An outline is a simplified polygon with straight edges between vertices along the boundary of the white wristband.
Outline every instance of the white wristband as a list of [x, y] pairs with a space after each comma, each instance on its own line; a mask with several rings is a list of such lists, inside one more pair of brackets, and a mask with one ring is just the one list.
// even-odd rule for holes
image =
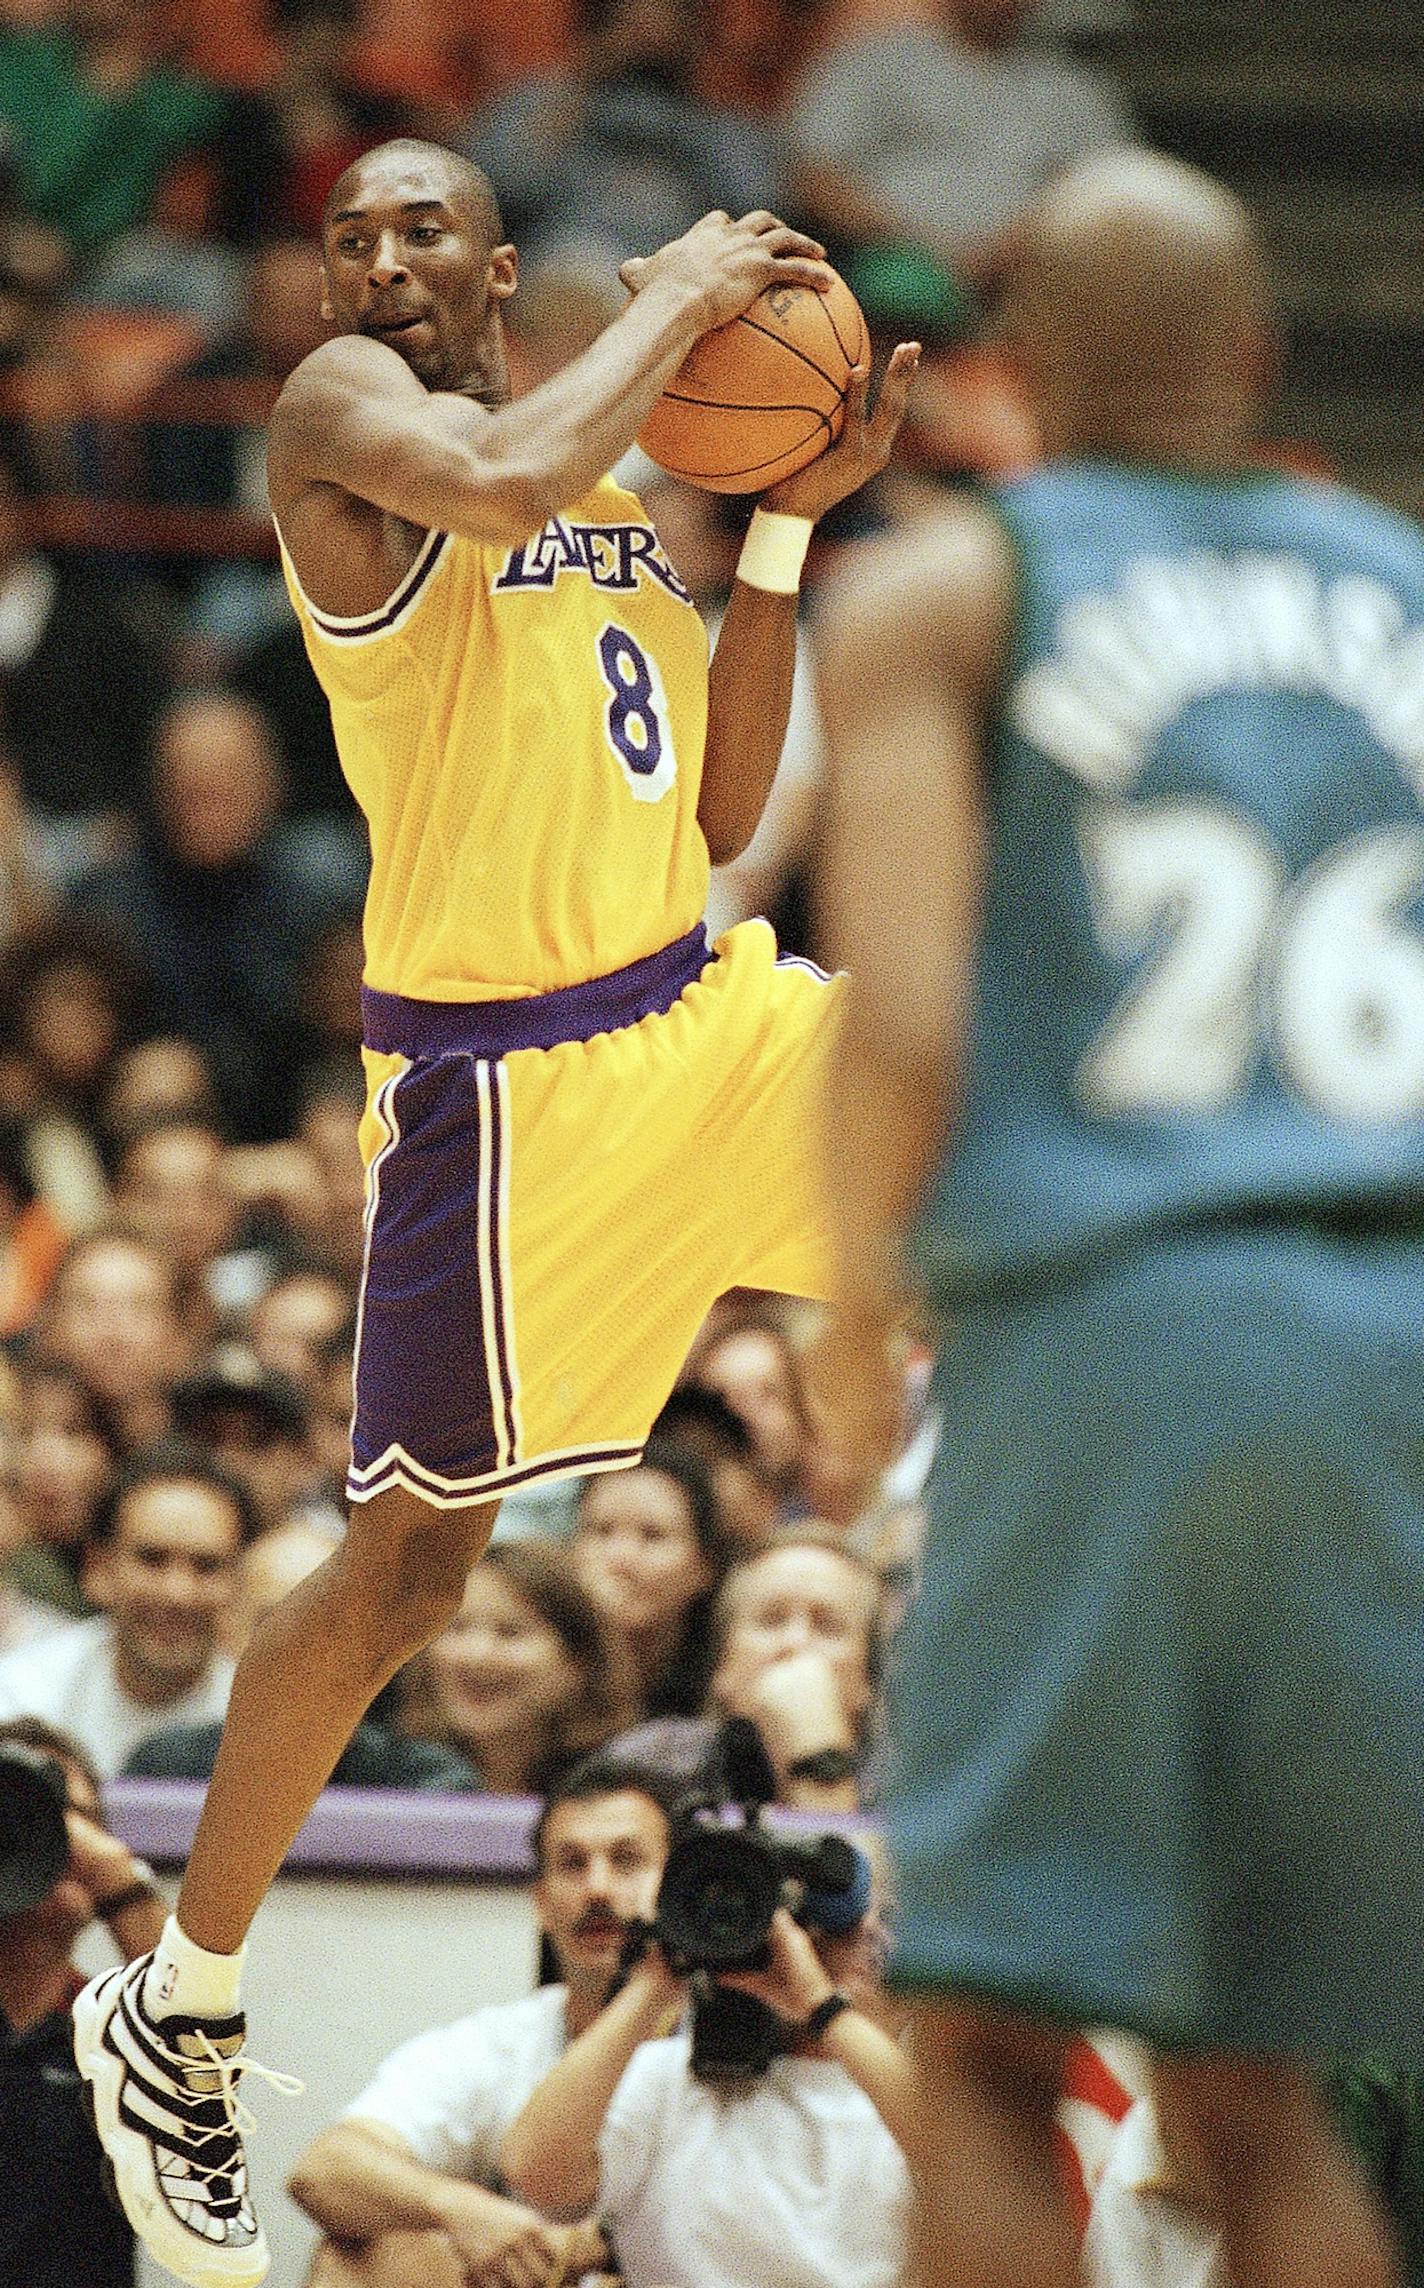
[[736, 577], [746, 584], [775, 594], [794, 595], [799, 591], [801, 573], [813, 528], [812, 518], [769, 511], [757, 507], [751, 519], [736, 568]]

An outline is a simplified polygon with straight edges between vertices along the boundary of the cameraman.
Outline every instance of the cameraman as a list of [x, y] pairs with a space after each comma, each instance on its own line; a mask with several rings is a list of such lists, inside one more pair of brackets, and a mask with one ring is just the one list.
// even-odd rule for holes
[[666, 2032], [685, 2006], [688, 1990], [656, 1943], [649, 1943], [623, 1988], [536, 2088], [504, 2140], [504, 2171], [511, 2185], [548, 2214], [571, 2217], [596, 2208], [630, 2288], [898, 2288], [907, 2263], [908, 2177], [900, 2146], [911, 2113], [911, 2068], [883, 2022], [881, 1926], [873, 1910], [843, 1937], [812, 1937], [780, 1906], [771, 1922], [767, 1968], [724, 1974], [719, 1983], [755, 1997], [777, 2014], [783, 2048], [764, 2073], [713, 2084], [693, 2076], [689, 2031]]
[[[540, 2288], [565, 2277], [580, 2243], [505, 2194], [499, 2170], [500, 2139], [528, 2091], [601, 2010], [630, 1930], [652, 1909], [668, 1847], [668, 1807], [661, 1792], [636, 1766], [595, 1752], [570, 1770], [547, 1796], [532, 1837], [537, 1873], [533, 1899], [558, 1983], [517, 2001], [486, 2006], [456, 2023], [415, 2036], [387, 2059], [341, 2120], [322, 2132], [297, 2162], [289, 2189], [324, 2235], [307, 2288]], [[601, 2253], [601, 2241], [584, 2234], [582, 2248]]]
[[[0, 2280], [21, 2288], [133, 2288], [135, 2247], [129, 2227], [106, 2195], [101, 2175], [102, 2156], [84, 2112], [81, 2081], [74, 2066], [69, 2008], [83, 1981], [71, 1961], [71, 1948], [85, 1930], [100, 1921], [125, 1961], [155, 1946], [168, 1910], [150, 1872], [102, 1823], [97, 1779], [86, 1758], [69, 1736], [33, 1717], [0, 1723], [0, 1760], [34, 1773], [52, 1759], [53, 1807], [67, 1834], [69, 1860], [44, 1894], [18, 1911], [0, 1915]], [[7, 1859], [22, 1848], [11, 1835]], [[7, 1864], [6, 1877], [23, 1872]]]

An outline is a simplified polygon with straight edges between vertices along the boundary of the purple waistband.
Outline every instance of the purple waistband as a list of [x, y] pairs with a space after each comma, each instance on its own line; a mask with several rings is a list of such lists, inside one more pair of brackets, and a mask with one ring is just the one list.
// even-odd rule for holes
[[685, 936], [655, 953], [607, 975], [574, 986], [517, 999], [432, 1003], [362, 986], [363, 1038], [373, 1052], [418, 1058], [462, 1053], [492, 1059], [522, 1049], [550, 1049], [566, 1041], [586, 1040], [665, 1012], [716, 956], [710, 952], [702, 922]]

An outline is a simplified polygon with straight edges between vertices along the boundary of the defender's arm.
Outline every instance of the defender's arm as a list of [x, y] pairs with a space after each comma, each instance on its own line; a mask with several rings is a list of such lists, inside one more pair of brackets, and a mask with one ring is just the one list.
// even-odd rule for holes
[[980, 756], [981, 726], [1005, 656], [1013, 571], [1007, 541], [987, 513], [967, 508], [941, 525], [869, 547], [848, 564], [827, 598], [817, 654], [830, 779], [819, 899], [828, 958], [852, 974], [830, 1080], [823, 1159], [839, 1255], [838, 1297], [851, 1316], [888, 1327], [909, 1300], [904, 1241], [941, 1151], [960, 1078], [968, 1025], [986, 845], [986, 821]]

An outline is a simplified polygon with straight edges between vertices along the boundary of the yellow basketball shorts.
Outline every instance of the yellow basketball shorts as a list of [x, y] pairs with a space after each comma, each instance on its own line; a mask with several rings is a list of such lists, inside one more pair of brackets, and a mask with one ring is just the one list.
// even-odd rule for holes
[[811, 1296], [827, 1294], [828, 1240], [815, 1177], [819, 1087], [844, 980], [779, 955], [768, 924], [740, 923], [709, 952], [701, 927], [644, 962], [568, 990], [508, 1003], [432, 1004], [364, 991], [368, 1101], [360, 1138], [366, 1170], [366, 1249], [360, 1297], [349, 1495], [358, 1502], [399, 1484], [441, 1507], [486, 1502], [510, 1487], [634, 1463], [711, 1303], [740, 1284]]

